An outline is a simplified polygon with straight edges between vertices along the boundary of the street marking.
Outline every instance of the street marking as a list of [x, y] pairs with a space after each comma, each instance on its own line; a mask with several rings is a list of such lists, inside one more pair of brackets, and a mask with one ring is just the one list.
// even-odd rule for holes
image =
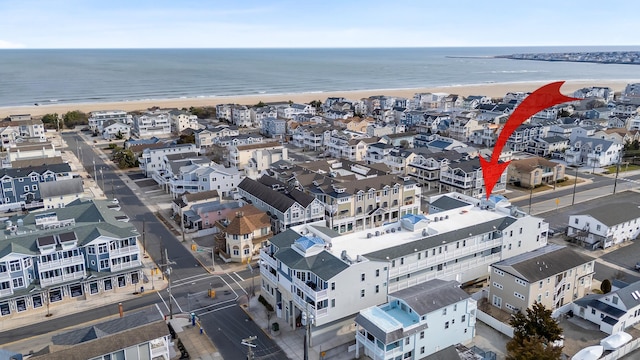
[[167, 304], [163, 298], [160, 291], [158, 292], [157, 293], [161, 300], [164, 304], [167, 309], [168, 312], [169, 308]]
[[198, 316], [200, 316], [215, 312], [229, 308], [236, 306], [237, 306], [236, 304], [233, 304], [223, 307], [212, 310], [198, 314]]
[[229, 274], [226, 275], [233, 280], [246, 295], [248, 295], [248, 292], [244, 289], [242, 285], [241, 285]]
[[218, 277], [227, 285], [227, 286], [234, 294], [236, 297], [237, 299], [238, 295], [235, 291], [231, 286], [229, 283], [227, 283], [225, 279], [221, 276]]
[[238, 274], [236, 273], [238, 272], [233, 272], [233, 274], [237, 276], [241, 281], [242, 281], [246, 280], [244, 279]]
[[191, 282], [195, 281], [199, 281], [209, 279], [217, 276], [218, 275], [214, 275], [206, 273], [207, 274], [201, 274], [179, 279], [173, 280], [172, 284], [175, 286], [179, 286], [186, 285]]
[[183, 313], [184, 312], [180, 306], [176, 298], [171, 294], [170, 296], [173, 300], [173, 301], [176, 305], [180, 311], [180, 313]]

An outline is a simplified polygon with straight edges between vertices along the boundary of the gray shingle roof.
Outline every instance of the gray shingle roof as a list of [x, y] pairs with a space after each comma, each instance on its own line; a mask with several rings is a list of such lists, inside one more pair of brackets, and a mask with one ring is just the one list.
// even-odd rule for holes
[[584, 264], [594, 260], [594, 259], [585, 255], [575, 252], [569, 248], [560, 245], [552, 244], [541, 248], [503, 260], [491, 266], [531, 283], [547, 278]]
[[315, 198], [311, 196], [294, 189], [290, 189], [288, 194], [281, 193], [270, 188], [270, 187], [249, 178], [244, 178], [237, 187], [260, 199], [264, 202], [270, 205], [281, 212], [285, 212], [296, 203], [297, 203], [306, 208]]
[[80, 194], [84, 192], [84, 190], [81, 178], [74, 178], [68, 179], [55, 181], [43, 182], [40, 183], [40, 194], [43, 199], [47, 198], [67, 195]]
[[341, 272], [349, 267], [346, 263], [324, 250], [316, 255], [304, 257], [294, 250], [290, 248], [281, 248], [274, 256], [279, 260], [290, 268], [296, 270], [311, 271], [320, 278], [326, 281], [328, 281]]
[[367, 258], [378, 259], [396, 259], [400, 257], [415, 253], [417, 251], [422, 251], [463, 239], [468, 238], [473, 235], [477, 235], [491, 232], [497, 230], [503, 230], [510, 225], [514, 223], [516, 219], [507, 215], [506, 217], [467, 227], [443, 233], [425, 237], [425, 238], [408, 243], [399, 245], [391, 248], [383, 249], [362, 255]]
[[439, 209], [443, 211], [450, 210], [461, 207], [468, 206], [469, 204], [460, 200], [453, 198], [449, 196], [442, 196], [436, 200], [431, 203], [430, 206]]
[[14, 178], [18, 178], [27, 176], [32, 173], [42, 174], [48, 171], [55, 173], [66, 173], [71, 171], [70, 165], [66, 163], [61, 163], [57, 164], [52, 164], [21, 168], [16, 168], [0, 169], [0, 178], [6, 175]]
[[404, 300], [412, 309], [420, 315], [424, 315], [471, 297], [461, 289], [459, 284], [456, 280], [447, 281], [439, 279], [435, 279], [389, 294], [390, 297]]
[[586, 211], [585, 213], [600, 221], [607, 226], [612, 226], [636, 219], [640, 217], [640, 210], [639, 205], [631, 203], [622, 203], [618, 204], [607, 204]]

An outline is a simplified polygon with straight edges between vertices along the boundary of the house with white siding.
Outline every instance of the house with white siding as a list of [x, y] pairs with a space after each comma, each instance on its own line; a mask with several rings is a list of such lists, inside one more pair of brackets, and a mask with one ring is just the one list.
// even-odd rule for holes
[[475, 334], [476, 313], [477, 307], [476, 301], [460, 288], [460, 284], [454, 280], [448, 281], [434, 279], [388, 295], [388, 303], [361, 310], [355, 319], [356, 325], [356, 358], [358, 358], [361, 350], [365, 355], [374, 360], [394, 360], [398, 358], [423, 359], [436, 352], [449, 346], [471, 342]]
[[640, 234], [640, 209], [636, 204], [630, 203], [621, 203], [617, 204], [608, 204], [587, 210], [578, 214], [569, 216], [567, 231], [567, 235], [571, 237], [584, 246], [592, 249], [601, 248], [605, 249], [623, 242], [633, 240]]

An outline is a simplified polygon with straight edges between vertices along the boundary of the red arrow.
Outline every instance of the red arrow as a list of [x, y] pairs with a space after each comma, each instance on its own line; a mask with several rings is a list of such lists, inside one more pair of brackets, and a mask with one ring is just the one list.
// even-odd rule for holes
[[565, 81], [561, 81], [552, 83], [542, 86], [526, 97], [510, 116], [503, 128], [494, 147], [491, 158], [489, 161], [480, 156], [480, 162], [484, 179], [486, 198], [488, 199], [492, 191], [502, 174], [509, 164], [509, 162], [505, 162], [499, 163], [498, 160], [502, 150], [512, 133], [525, 121], [537, 113], [549, 107], [559, 104], [580, 99], [568, 97], [560, 93], [560, 88]]

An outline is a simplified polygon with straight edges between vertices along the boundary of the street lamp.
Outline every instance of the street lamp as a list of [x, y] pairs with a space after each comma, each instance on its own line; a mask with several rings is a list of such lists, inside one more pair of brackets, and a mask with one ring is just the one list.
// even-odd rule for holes
[[572, 199], [572, 204], [573, 206], [575, 202], [575, 198], [577, 183], [578, 171], [578, 167], [576, 167], [575, 177], [574, 179], [574, 183]]

